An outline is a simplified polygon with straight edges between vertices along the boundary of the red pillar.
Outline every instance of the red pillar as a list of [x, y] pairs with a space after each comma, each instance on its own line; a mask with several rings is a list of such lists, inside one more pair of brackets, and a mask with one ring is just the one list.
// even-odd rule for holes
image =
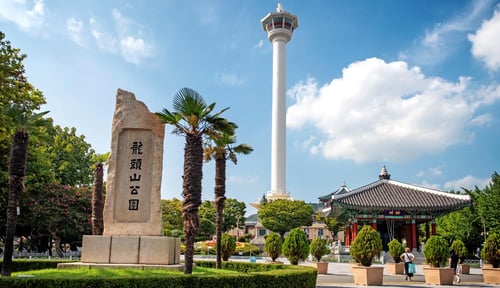
[[417, 248], [418, 246], [418, 238], [417, 229], [416, 220], [412, 220], [412, 239], [413, 245], [412, 243], [412, 248]]
[[434, 220], [433, 220], [431, 224], [431, 235], [436, 235], [436, 224]]
[[377, 230], [377, 220], [375, 219], [373, 219], [371, 223], [371, 227], [375, 230]]
[[406, 233], [406, 244], [410, 249], [414, 248], [412, 246], [412, 234], [411, 223], [406, 223], [405, 227]]
[[346, 246], [350, 246], [351, 242], [351, 240], [350, 233], [351, 233], [350, 229], [350, 225], [348, 225], [347, 227], [346, 225], [345, 232], [345, 244]]
[[358, 224], [356, 219], [355, 222], [353, 224], [353, 229], [352, 233], [353, 233], [352, 237], [352, 241], [354, 241], [356, 238], [358, 230]]

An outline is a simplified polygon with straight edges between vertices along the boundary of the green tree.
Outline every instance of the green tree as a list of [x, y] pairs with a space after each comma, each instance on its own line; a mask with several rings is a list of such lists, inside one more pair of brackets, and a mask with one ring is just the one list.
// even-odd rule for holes
[[491, 178], [490, 184], [486, 186], [482, 191], [476, 187], [476, 200], [478, 212], [481, 221], [483, 225], [484, 232], [488, 232], [491, 231], [496, 232], [500, 232], [500, 222], [497, 220], [500, 219], [500, 175], [496, 172], [494, 172]]
[[184, 200], [182, 210], [182, 214], [184, 223], [185, 245], [185, 257], [184, 274], [191, 274], [193, 268], [194, 242], [199, 230], [199, 218], [198, 211], [202, 201], [203, 151], [203, 138], [206, 136], [210, 137], [222, 132], [231, 132], [233, 128], [228, 121], [220, 116], [227, 108], [217, 113], [212, 114], [215, 107], [215, 103], [207, 105], [201, 95], [197, 92], [189, 88], [183, 88], [175, 94], [173, 101], [173, 112], [166, 109], [156, 113], [159, 118], [163, 123], [174, 126], [173, 133], [180, 135], [185, 137], [184, 158], [183, 193]]
[[230, 235], [226, 233], [223, 233], [221, 237], [221, 242], [222, 260], [227, 261], [232, 254], [233, 254], [236, 249], [236, 242], [234, 238]]
[[266, 236], [265, 239], [265, 243], [264, 248], [268, 256], [271, 258], [272, 262], [274, 262], [281, 254], [282, 247], [283, 241], [281, 237], [278, 233], [272, 232]]
[[310, 252], [313, 257], [318, 261], [316, 262], [320, 262], [322, 257], [330, 252], [324, 240], [320, 238], [316, 238], [311, 242], [310, 247]]
[[285, 233], [295, 228], [312, 225], [313, 219], [313, 207], [303, 201], [282, 199], [278, 199], [261, 206], [258, 211], [258, 216], [263, 226], [268, 229], [279, 234], [283, 237]]
[[[215, 223], [216, 231], [216, 268], [221, 269], [221, 239], [223, 227], [223, 211], [226, 198], [225, 196], [226, 188], [226, 162], [229, 158], [234, 164], [237, 164], [237, 154], [241, 154], [246, 155], [252, 152], [253, 148], [246, 144], [242, 144], [235, 146], [236, 140], [234, 133], [230, 134], [221, 132], [211, 137], [211, 142], [206, 146], [204, 155], [205, 161], [215, 159], [215, 173], [214, 204], [216, 208], [216, 219]], [[237, 129], [236, 125], [232, 123], [234, 129]]]
[[169, 236], [176, 237], [177, 231], [182, 230], [183, 226], [182, 213], [182, 203], [178, 198], [172, 198], [174, 199], [167, 200], [163, 199], [161, 200], [162, 204], [162, 214], [163, 230], [165, 235]]
[[47, 127], [50, 121], [42, 117], [49, 112], [44, 112], [36, 114], [24, 111], [20, 106], [12, 106], [7, 114], [18, 121], [18, 127], [15, 132], [13, 137], [9, 165], [9, 190], [7, 208], [7, 219], [4, 256], [2, 270], [2, 276], [11, 276], [10, 268], [12, 260], [13, 246], [13, 242], [15, 234], [17, 222], [17, 211], [21, 195], [25, 189], [23, 181], [25, 176], [28, 151], [29, 131], [38, 128]]
[[107, 163], [109, 156], [109, 152], [104, 154], [95, 154], [92, 160], [95, 164], [93, 165], [94, 175], [94, 180], [92, 196], [92, 214], [91, 218], [92, 224], [92, 235], [101, 235], [103, 231], [103, 210], [104, 202], [103, 204], [104, 190], [104, 177], [103, 175], [104, 171], [104, 167]]
[[382, 248], [382, 241], [377, 231], [369, 225], [364, 225], [359, 232], [356, 237], [350, 248], [350, 254], [356, 262], [360, 263], [364, 266], [371, 266], [374, 257], [378, 256]]
[[298, 265], [299, 260], [305, 260], [309, 254], [309, 243], [306, 235], [304, 231], [299, 228], [293, 228], [290, 232], [285, 238], [282, 248], [282, 254], [289, 260], [292, 265]]

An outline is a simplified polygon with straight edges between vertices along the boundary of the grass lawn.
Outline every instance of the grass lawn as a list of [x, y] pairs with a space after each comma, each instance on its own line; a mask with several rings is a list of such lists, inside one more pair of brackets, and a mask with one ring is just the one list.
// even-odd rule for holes
[[[144, 270], [136, 269], [98, 269], [77, 268], [73, 269], [48, 269], [25, 271], [12, 273], [12, 277], [20, 277], [18, 278], [26, 277], [49, 278], [62, 278], [66, 279], [71, 278], [84, 278], [88, 277], [97, 278], [112, 278], [149, 277], [163, 277], [169, 275], [184, 275], [184, 271], [156, 269], [148, 269]], [[193, 271], [193, 275], [218, 275], [223, 274], [227, 275], [240, 273], [240, 272], [229, 270], [200, 267], [194, 267]]]

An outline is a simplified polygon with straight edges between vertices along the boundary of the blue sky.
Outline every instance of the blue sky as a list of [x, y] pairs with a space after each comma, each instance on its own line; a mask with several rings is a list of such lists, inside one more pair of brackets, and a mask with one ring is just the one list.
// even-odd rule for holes
[[[493, 172], [500, 170], [500, 1], [422, 0], [326, 1], [291, 1], [281, 1], [285, 10], [298, 16], [299, 25], [287, 47], [287, 189], [294, 199], [316, 202], [318, 197], [332, 192], [345, 182], [352, 189], [376, 181], [381, 168], [385, 164], [393, 180], [445, 190], [480, 187], [484, 188]], [[185, 86], [198, 91], [208, 103], [217, 102], [216, 110], [231, 107], [223, 115], [239, 125], [237, 143], [247, 143], [255, 149], [252, 154], [240, 157], [237, 165], [227, 162], [227, 196], [247, 203], [247, 215], [256, 212], [248, 203], [255, 202], [270, 189], [272, 47], [260, 23], [262, 17], [276, 9], [277, 1], [191, 1], [110, 1], [0, 0], [0, 28], [13, 45], [28, 55], [25, 64], [29, 81], [44, 93], [48, 103], [43, 107], [59, 126], [76, 128], [99, 154], [110, 150], [111, 126], [117, 88], [130, 91], [153, 112], [172, 108], [172, 95]], [[184, 139], [170, 133], [172, 129], [167, 127], [164, 151], [162, 199], [181, 198]], [[203, 198], [213, 199], [214, 163], [204, 165]]]

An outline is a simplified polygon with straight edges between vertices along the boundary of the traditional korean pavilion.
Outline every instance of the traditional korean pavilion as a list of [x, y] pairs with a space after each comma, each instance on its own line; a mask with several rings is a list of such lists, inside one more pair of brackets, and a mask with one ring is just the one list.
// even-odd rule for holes
[[325, 203], [326, 199], [330, 198], [328, 208], [324, 210], [331, 215], [331, 211], [341, 211], [340, 217], [345, 221], [344, 242], [346, 246], [350, 246], [351, 242], [355, 239], [358, 231], [362, 225], [370, 225], [380, 233], [385, 251], [388, 243], [391, 239], [398, 239], [401, 243], [405, 238], [407, 247], [415, 249], [418, 247], [418, 232], [417, 225], [425, 224], [426, 238], [436, 234], [435, 218], [471, 205], [472, 201], [469, 195], [451, 193], [414, 185], [408, 184], [390, 179], [390, 175], [384, 165], [379, 176], [379, 180], [370, 184], [351, 190], [344, 185], [337, 191], [328, 195], [319, 197], [320, 202]]

